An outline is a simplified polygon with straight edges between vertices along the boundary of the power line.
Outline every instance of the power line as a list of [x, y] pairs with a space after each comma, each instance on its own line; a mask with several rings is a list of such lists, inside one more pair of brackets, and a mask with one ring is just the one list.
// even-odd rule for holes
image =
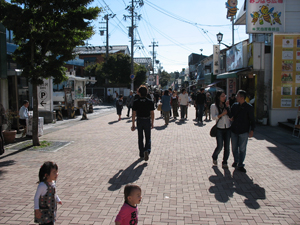
[[194, 52], [193, 51], [192, 49], [189, 49], [185, 47], [184, 48], [184, 44], [178, 42], [172, 38], [162, 32], [153, 26], [147, 21], [144, 19], [144, 21], [148, 23], [152, 28], [153, 29], [164, 37], [168, 40], [173, 43], [179, 47], [180, 47], [190, 52]]
[[144, 0], [149, 6], [165, 15], [182, 22], [187, 23], [194, 26], [201, 26], [216, 27], [231, 26], [231, 24], [223, 25], [214, 25], [200, 24], [195, 22], [189, 21], [189, 20], [172, 13], [156, 5], [148, 0]]

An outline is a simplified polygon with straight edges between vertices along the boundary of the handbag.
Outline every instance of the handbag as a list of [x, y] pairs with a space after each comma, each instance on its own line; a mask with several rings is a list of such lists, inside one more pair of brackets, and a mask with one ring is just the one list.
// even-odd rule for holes
[[159, 103], [157, 107], [158, 112], [159, 111], [162, 111], [162, 103]]
[[217, 125], [220, 119], [219, 118], [215, 125], [211, 128], [210, 132], [210, 136], [212, 137], [216, 137], [217, 133]]

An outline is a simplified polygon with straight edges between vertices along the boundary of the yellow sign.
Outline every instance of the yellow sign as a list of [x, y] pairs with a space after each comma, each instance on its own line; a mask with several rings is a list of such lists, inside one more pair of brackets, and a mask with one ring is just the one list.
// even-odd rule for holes
[[273, 85], [272, 104], [272, 108], [297, 108], [299, 103], [300, 95], [300, 34], [274, 34], [273, 39]]

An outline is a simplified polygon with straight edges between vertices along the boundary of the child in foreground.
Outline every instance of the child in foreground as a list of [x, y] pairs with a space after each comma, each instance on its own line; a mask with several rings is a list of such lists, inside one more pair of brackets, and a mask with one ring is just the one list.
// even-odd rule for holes
[[138, 211], [137, 206], [141, 201], [142, 197], [141, 196], [141, 189], [138, 185], [130, 184], [125, 186], [124, 191], [124, 195], [125, 201], [118, 214], [115, 221], [115, 225], [137, 225], [138, 223]]
[[49, 161], [44, 163], [40, 169], [39, 174], [39, 183], [34, 199], [34, 203], [35, 217], [34, 219], [35, 223], [46, 225], [53, 225], [56, 219], [57, 203], [62, 204], [61, 200], [59, 198], [56, 194], [56, 187], [55, 183], [58, 176], [58, 168], [57, 164]]

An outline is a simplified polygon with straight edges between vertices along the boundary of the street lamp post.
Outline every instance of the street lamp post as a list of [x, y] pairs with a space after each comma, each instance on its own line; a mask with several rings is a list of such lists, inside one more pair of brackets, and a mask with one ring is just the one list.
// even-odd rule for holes
[[219, 45], [222, 44], [227, 47], [227, 48], [231, 48], [232, 46], [231, 47], [223, 43], [222, 43], [223, 35], [220, 31], [216, 36], [217, 36], [217, 39], [219, 43]]

